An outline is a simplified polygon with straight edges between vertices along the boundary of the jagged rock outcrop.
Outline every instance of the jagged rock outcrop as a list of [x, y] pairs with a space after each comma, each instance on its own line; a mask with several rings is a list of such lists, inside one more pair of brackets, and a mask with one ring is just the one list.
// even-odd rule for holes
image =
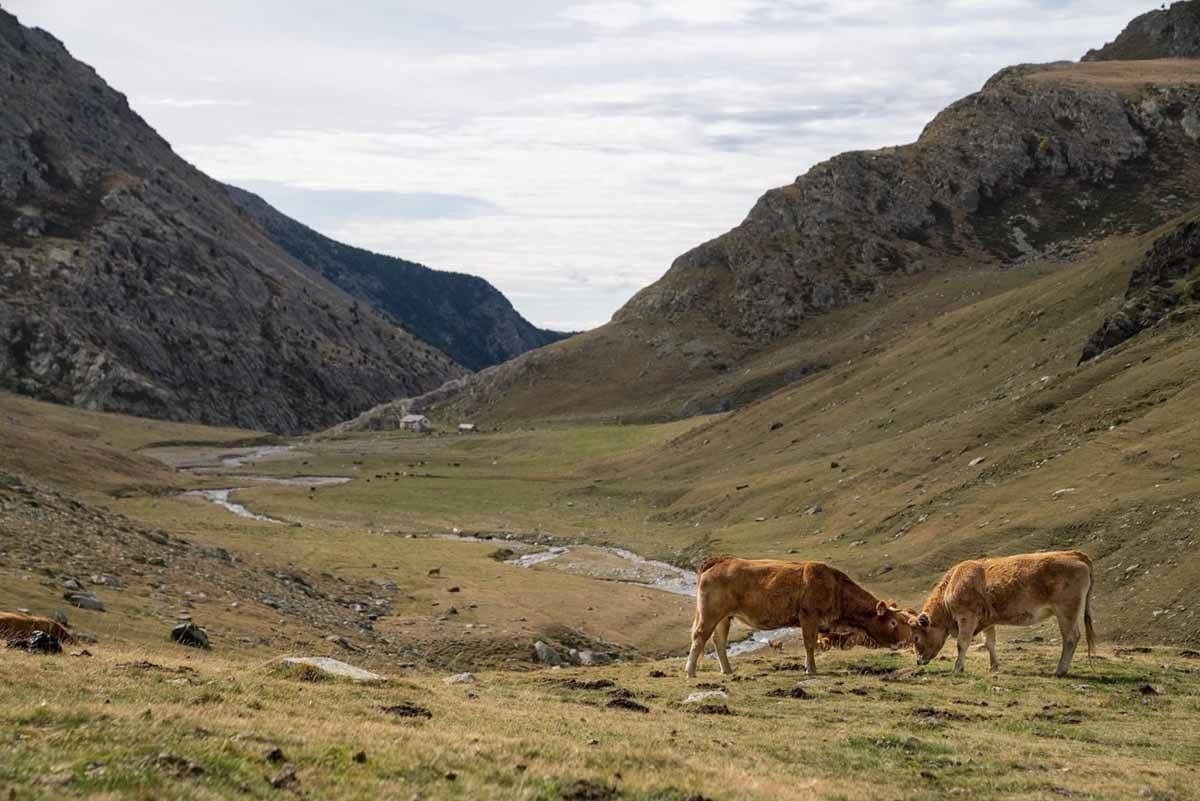
[[423, 392], [465, 372], [446, 355], [392, 324], [303, 267], [271, 241], [231, 203], [224, 188], [182, 160], [91, 68], [73, 59], [60, 42], [42, 30], [25, 28], [11, 15], [0, 11], [0, 82], [5, 88], [0, 111], [0, 386], [42, 399], [154, 417], [290, 432], [322, 427], [393, 397]]
[[1115, 40], [1101, 48], [1091, 50], [1083, 56], [1083, 61], [1140, 60], [1167, 58], [1200, 58], [1200, 3], [1196, 0], [1185, 0], [1172, 3], [1170, 7], [1151, 11], [1134, 19]]
[[1165, 320], [1190, 318], [1200, 313], [1200, 222], [1194, 219], [1176, 227], [1173, 231], [1157, 239], [1132, 274], [1122, 308], [1104, 321], [1100, 327], [1088, 340], [1081, 355], [1080, 364], [1091, 359]]
[[522, 317], [503, 294], [481, 277], [431, 269], [419, 264], [372, 252], [334, 241], [277, 211], [258, 196], [235, 187], [227, 187], [233, 201], [259, 223], [271, 239], [301, 263], [313, 269], [319, 275], [398, 322], [402, 327], [448, 354], [457, 362], [475, 371], [500, 363], [530, 350], [563, 339], [567, 334], [539, 329]]

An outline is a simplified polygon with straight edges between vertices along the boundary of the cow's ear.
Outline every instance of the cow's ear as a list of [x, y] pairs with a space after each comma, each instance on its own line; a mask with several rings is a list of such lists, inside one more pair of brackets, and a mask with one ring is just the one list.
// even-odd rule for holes
[[931, 621], [929, 615], [925, 613], [922, 613], [918, 616], [917, 621], [918, 625], [923, 628], [928, 628]]
[[877, 615], [879, 617], [885, 617], [888, 613], [889, 610], [888, 603], [884, 601], [878, 601], [876, 609]]

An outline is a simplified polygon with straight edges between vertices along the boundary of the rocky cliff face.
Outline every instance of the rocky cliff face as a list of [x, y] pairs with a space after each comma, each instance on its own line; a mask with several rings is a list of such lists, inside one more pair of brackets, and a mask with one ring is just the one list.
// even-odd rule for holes
[[450, 358], [354, 300], [289, 256], [229, 200], [225, 188], [184, 162], [92, 69], [73, 59], [60, 42], [0, 11], [0, 80], [5, 97], [0, 109], [0, 386], [47, 400], [156, 417], [292, 432], [325, 426], [390, 398], [422, 392], [464, 372]]
[[431, 269], [415, 263], [339, 243], [278, 212], [257, 195], [228, 186], [230, 197], [262, 227], [273, 241], [312, 271], [397, 321], [409, 331], [451, 356], [455, 361], [475, 371], [500, 363], [530, 350], [560, 340], [567, 335], [537, 328], [522, 317], [493, 285], [479, 277]]
[[1165, 76], [1127, 85], [1121, 71], [1106, 65], [1056, 64], [1010, 68], [998, 74], [979, 92], [951, 105], [930, 123], [915, 144], [877, 151], [846, 153], [817, 166], [788, 186], [764, 194], [740, 227], [679, 257], [664, 277], [634, 297], [613, 319], [617, 322], [638, 318], [675, 319], [698, 312], [734, 333], [764, 345], [787, 334], [809, 316], [881, 294], [893, 276], [921, 272], [957, 256], [1005, 262], [1071, 249], [1073, 240], [1124, 229], [1140, 230], [1180, 212], [1176, 200], [1197, 194], [1194, 181], [1200, 177], [1200, 63]]
[[1173, 3], [1170, 7], [1152, 11], [1135, 18], [1115, 40], [1098, 49], [1091, 50], [1083, 57], [1083, 61], [1136, 60], [1170, 58], [1200, 58], [1200, 3], [1196, 0], [1186, 0]]
[[1143, 331], [1161, 323], [1180, 322], [1200, 315], [1200, 222], [1194, 219], [1180, 224], [1156, 241], [1132, 274], [1122, 307], [1106, 319], [1099, 328], [1088, 340], [1081, 355], [1080, 362], [1088, 361]]

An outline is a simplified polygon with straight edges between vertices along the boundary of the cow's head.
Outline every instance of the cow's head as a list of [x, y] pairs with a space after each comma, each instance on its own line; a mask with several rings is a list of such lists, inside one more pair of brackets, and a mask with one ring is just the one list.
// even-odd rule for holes
[[906, 644], [912, 639], [912, 630], [910, 625], [904, 617], [904, 611], [897, 606], [895, 601], [878, 601], [875, 615], [866, 622], [865, 628], [867, 632], [879, 645], [892, 648], [896, 648]]
[[927, 613], [909, 615], [912, 635], [912, 642], [920, 665], [928, 664], [941, 650], [948, 636], [948, 629], [934, 624]]

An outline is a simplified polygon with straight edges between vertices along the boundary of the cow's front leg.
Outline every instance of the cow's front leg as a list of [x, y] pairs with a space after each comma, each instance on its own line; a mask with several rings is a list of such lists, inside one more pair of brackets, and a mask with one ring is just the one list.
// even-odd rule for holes
[[809, 675], [815, 675], [816, 669], [814, 652], [818, 641], [818, 623], [814, 620], [812, 621], [803, 621], [801, 625], [804, 645], [806, 653], [806, 667]]
[[965, 666], [965, 661], [969, 648], [974, 636], [977, 622], [976, 618], [970, 617], [962, 617], [957, 620], [958, 630], [958, 654], [953, 673], [963, 673]]

